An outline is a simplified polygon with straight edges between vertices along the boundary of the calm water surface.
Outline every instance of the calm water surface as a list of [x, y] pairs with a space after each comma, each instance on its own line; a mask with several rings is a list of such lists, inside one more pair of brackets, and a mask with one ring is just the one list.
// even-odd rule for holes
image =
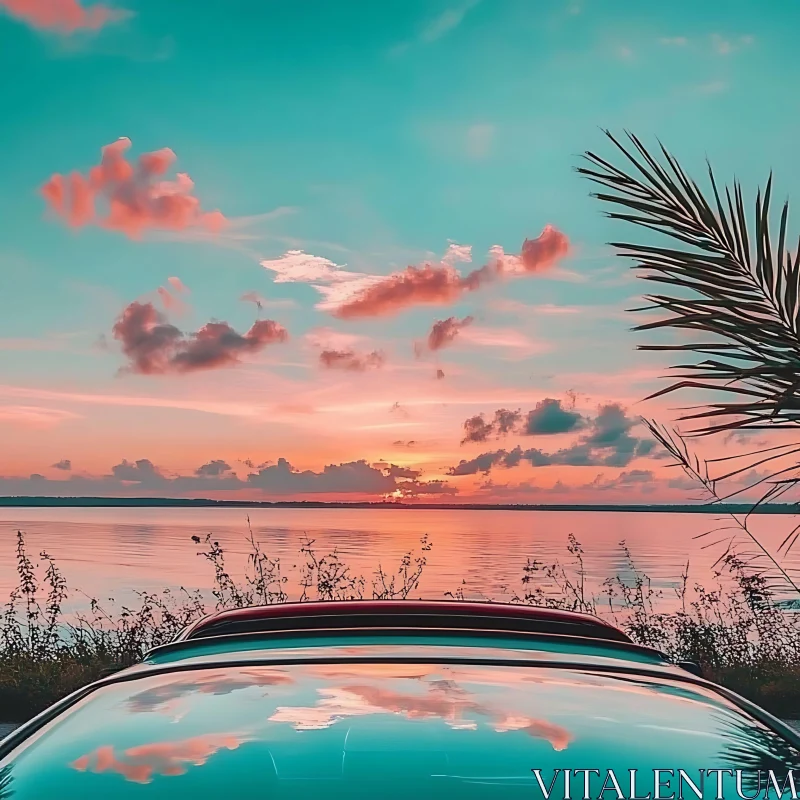
[[[566, 549], [570, 532], [584, 545], [587, 580], [596, 589], [611, 575], [631, 576], [619, 542], [625, 541], [638, 568], [649, 575], [655, 587], [664, 591], [663, 604], [674, 604], [674, 590], [688, 561], [691, 578], [711, 584], [710, 569], [721, 549], [702, 547], [724, 536], [724, 532], [697, 541], [692, 537], [724, 524], [712, 516], [699, 514], [355, 509], [233, 509], [136, 508], [132, 509], [0, 509], [0, 598], [4, 599], [16, 581], [14, 555], [16, 530], [24, 530], [32, 555], [44, 550], [57, 559], [71, 588], [91, 597], [130, 601], [135, 590], [180, 587], [210, 589], [213, 571], [190, 538], [211, 533], [226, 551], [232, 571], [240, 575], [248, 550], [247, 513], [256, 538], [271, 557], [280, 557], [293, 596], [296, 590], [302, 558], [298, 550], [305, 535], [313, 539], [320, 554], [336, 548], [344, 562], [369, 579], [378, 564], [393, 571], [404, 553], [418, 546], [421, 535], [428, 534], [432, 545], [418, 595], [437, 598], [462, 586], [467, 596], [503, 599], [521, 588], [522, 569], [528, 558], [569, 563], [573, 560]], [[798, 522], [793, 516], [758, 516], [752, 528], [774, 546]], [[787, 563], [800, 568], [800, 547]], [[81, 606], [88, 599], [78, 592], [73, 603]]]

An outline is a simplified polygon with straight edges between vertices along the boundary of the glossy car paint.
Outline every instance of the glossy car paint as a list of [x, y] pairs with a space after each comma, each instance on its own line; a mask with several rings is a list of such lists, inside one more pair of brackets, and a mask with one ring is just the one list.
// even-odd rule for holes
[[[142, 799], [423, 797], [510, 798], [542, 797], [531, 769], [612, 769], [620, 775], [659, 768], [694, 770], [723, 767], [782, 769], [800, 759], [795, 745], [739, 705], [649, 651], [609, 643], [553, 637], [413, 636], [351, 635], [343, 641], [341, 636], [242, 636], [177, 643], [154, 651], [145, 663], [109, 679], [14, 747], [0, 762], [0, 797], [21, 800], [57, 797]], [[713, 781], [705, 786], [704, 797], [715, 797]], [[572, 797], [583, 796], [578, 784]]]

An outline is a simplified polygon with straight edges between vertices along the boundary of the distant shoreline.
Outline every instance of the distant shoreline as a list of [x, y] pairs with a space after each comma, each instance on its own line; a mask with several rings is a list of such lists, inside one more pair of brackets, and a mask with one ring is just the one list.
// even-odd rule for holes
[[764, 504], [754, 509], [752, 504], [675, 504], [671, 505], [607, 504], [464, 504], [381, 502], [330, 502], [314, 501], [274, 502], [172, 498], [138, 498], [66, 497], [62, 498], [40, 497], [0, 497], [0, 508], [282, 508], [436, 510], [509, 511], [545, 511], [659, 513], [742, 514], [746, 513], [791, 515], [800, 513], [800, 504]]

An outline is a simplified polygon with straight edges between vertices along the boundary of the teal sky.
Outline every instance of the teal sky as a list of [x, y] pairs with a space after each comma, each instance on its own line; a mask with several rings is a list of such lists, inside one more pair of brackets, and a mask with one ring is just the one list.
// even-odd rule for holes
[[[584, 424], [520, 443], [551, 453], [583, 443], [604, 419], [602, 408], [619, 403], [633, 420], [635, 403], [655, 388], [660, 365], [638, 354], [623, 309], [634, 304], [640, 288], [604, 243], [627, 234], [605, 218], [574, 169], [586, 149], [612, 154], [600, 129], [631, 130], [651, 144], [658, 136], [692, 173], [701, 176], [706, 155], [725, 180], [735, 173], [750, 191], [775, 168], [779, 200], [800, 182], [797, 37], [800, 7], [790, 2], [559, 0], [203, 0], [197, 3], [120, 0], [99, 30], [64, 31], [44, 25], [40, 13], [51, 0], [0, 0], [0, 216], [0, 370], [0, 431], [7, 443], [0, 466], [5, 494], [141, 492], [232, 496], [424, 494], [427, 483], [463, 498], [530, 499], [545, 491], [575, 499], [645, 493], [649, 499], [679, 499], [682, 491], [661, 477], [662, 463], [645, 454], [628, 459], [590, 458], [589, 463], [499, 468], [466, 476], [451, 475], [453, 466], [516, 440], [462, 443], [464, 420], [502, 408], [532, 410], [546, 398], [573, 403]], [[382, 276], [443, 256], [450, 242], [472, 246], [473, 268], [483, 264], [492, 245], [514, 255], [549, 224], [569, 238], [570, 252], [548, 271], [466, 294], [446, 305], [417, 304], [396, 314], [344, 320], [318, 307], [320, 292], [306, 282], [275, 282], [276, 273], [259, 265], [294, 249], [330, 260], [350, 271]], [[132, 140], [128, 158], [169, 147], [178, 158], [169, 173], [188, 172], [203, 211], [220, 210], [230, 223], [220, 234], [149, 230], [139, 240], [93, 223], [76, 230], [48, 209], [40, 189], [53, 174], [86, 173], [99, 162], [101, 148], [122, 137]], [[167, 374], [132, 373], [112, 326], [131, 302], [151, 302], [173, 276], [190, 290], [178, 293], [183, 307], [158, 311], [187, 335], [218, 319], [244, 334], [259, 311], [240, 297], [248, 291], [267, 299], [260, 314], [285, 326], [290, 337], [219, 368]], [[475, 317], [452, 346], [419, 358], [412, 349], [438, 319]], [[383, 367], [359, 371], [320, 367], [319, 348], [383, 354]], [[362, 462], [366, 483], [326, 482], [325, 466]], [[383, 462], [409, 470], [408, 486], [387, 475]], [[194, 472], [215, 460], [230, 467], [215, 475]], [[125, 463], [135, 470], [127, 483], [120, 480]], [[292, 478], [301, 469], [318, 477]], [[68, 459], [70, 470], [50, 466]]]

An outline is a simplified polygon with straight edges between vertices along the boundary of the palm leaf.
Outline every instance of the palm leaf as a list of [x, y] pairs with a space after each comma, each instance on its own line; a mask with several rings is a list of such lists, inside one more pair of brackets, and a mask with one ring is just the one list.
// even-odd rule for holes
[[756, 198], [751, 235], [739, 182], [721, 192], [709, 164], [710, 200], [705, 197], [697, 183], [688, 177], [673, 156], [659, 143], [661, 162], [633, 134], [627, 133], [631, 146], [627, 148], [606, 130], [606, 134], [626, 160], [627, 172], [589, 151], [584, 155], [590, 166], [579, 167], [577, 171], [604, 189], [592, 195], [615, 208], [606, 215], [665, 235], [679, 244], [673, 247], [612, 242], [619, 255], [634, 259], [644, 281], [679, 291], [649, 294], [644, 297], [651, 304], [642, 310], [663, 312], [658, 320], [636, 326], [639, 331], [668, 328], [696, 331], [703, 340], [687, 344], [641, 345], [638, 349], [694, 353], [708, 358], [676, 366], [673, 383], [650, 397], [685, 389], [720, 392], [727, 398], [704, 407], [685, 409], [684, 418], [703, 422], [692, 433], [703, 435], [744, 428], [755, 429], [798, 424], [800, 420], [800, 243], [794, 259], [785, 247], [789, 204], [784, 204], [780, 218], [777, 247], [772, 245], [769, 223], [773, 176]]
[[[785, 568], [752, 531], [748, 526], [749, 517], [762, 504], [779, 498], [796, 481], [776, 480], [742, 520], [734, 513], [726, 514], [732, 525], [704, 532], [698, 536], [703, 537], [722, 530], [732, 531], [732, 537], [712, 542], [707, 547], [715, 547], [726, 540], [729, 545], [716, 563], [722, 561], [734, 545], [740, 545], [737, 551], [751, 568], [762, 575], [770, 581], [769, 588], [800, 594], [800, 586], [791, 574], [792, 570]], [[681, 434], [651, 420], [642, 418], [642, 422], [670, 456], [674, 465], [680, 466], [688, 477], [704, 489], [711, 503], [721, 504], [740, 492], [721, 497], [717, 490], [718, 479], [710, 477], [707, 463], [692, 452]], [[787, 552], [796, 539], [800, 525], [786, 537], [779, 550], [784, 547]], [[763, 480], [752, 485], [761, 484]]]
[[0, 800], [4, 800], [7, 798], [11, 798], [13, 794], [12, 781], [11, 766], [8, 765], [0, 769]]

